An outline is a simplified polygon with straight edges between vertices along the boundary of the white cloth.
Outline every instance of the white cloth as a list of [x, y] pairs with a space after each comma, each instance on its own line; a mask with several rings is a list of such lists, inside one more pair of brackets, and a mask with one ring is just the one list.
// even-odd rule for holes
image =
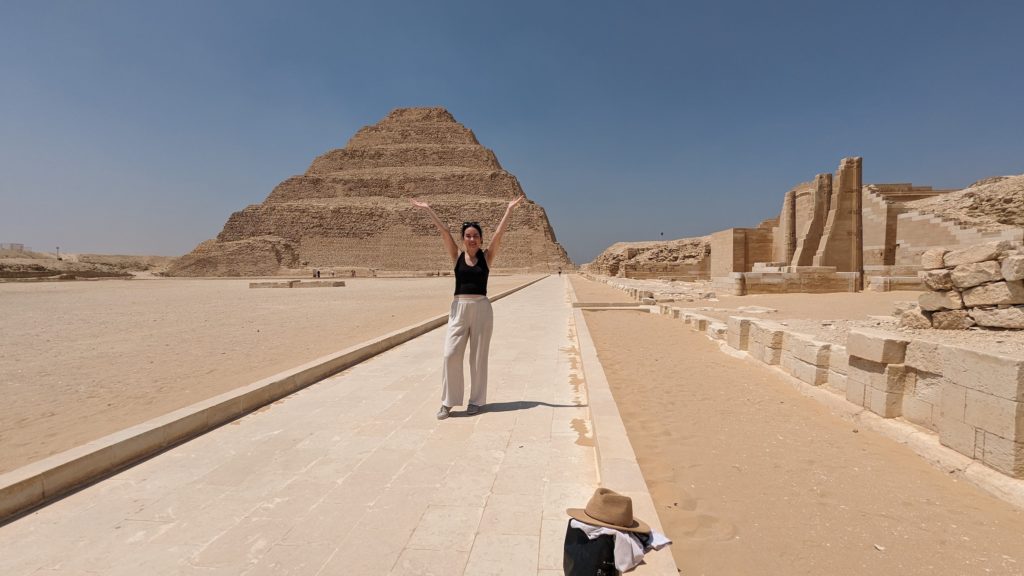
[[652, 530], [650, 541], [646, 547], [635, 533], [599, 526], [590, 525], [573, 519], [569, 522], [571, 527], [582, 530], [591, 541], [603, 535], [610, 535], [614, 537], [614, 553], [616, 569], [622, 572], [630, 571], [642, 563], [645, 553], [650, 550], [659, 550], [672, 542], [662, 534]]
[[463, 365], [466, 347], [468, 342], [471, 383], [469, 403], [478, 406], [486, 405], [487, 393], [488, 361], [489, 344], [493, 328], [493, 313], [490, 301], [485, 297], [474, 299], [455, 299], [451, 305], [447, 332], [444, 348], [444, 360], [442, 372], [442, 404], [449, 408], [463, 404], [464, 392]]

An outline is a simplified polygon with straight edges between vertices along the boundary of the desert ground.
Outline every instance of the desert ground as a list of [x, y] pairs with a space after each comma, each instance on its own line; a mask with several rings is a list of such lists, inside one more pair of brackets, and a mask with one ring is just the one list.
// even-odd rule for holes
[[[163, 414], [448, 311], [454, 280], [450, 278], [348, 278], [346, 288], [250, 289], [247, 280], [170, 279], [27, 283], [0, 283], [0, 393], [6, 401], [0, 404], [0, 474]], [[492, 276], [489, 288], [494, 295], [538, 276]]]
[[[675, 319], [631, 310], [585, 311], [585, 317], [664, 530], [675, 542], [670, 548], [682, 574], [900, 574], [904, 575], [1024, 574], [1024, 512], [938, 470], [905, 447], [845, 420], [819, 403], [800, 394], [783, 375], [763, 365], [721, 352], [719, 345]], [[780, 318], [792, 315], [818, 320], [833, 318], [855, 319], [889, 312], [887, 299], [907, 299], [907, 293], [865, 293], [844, 295], [790, 295], [736, 298], [738, 305], [773, 307]], [[610, 301], [618, 290], [574, 276], [573, 281], [578, 300]], [[724, 301], [694, 305], [724, 307], [734, 303]]]

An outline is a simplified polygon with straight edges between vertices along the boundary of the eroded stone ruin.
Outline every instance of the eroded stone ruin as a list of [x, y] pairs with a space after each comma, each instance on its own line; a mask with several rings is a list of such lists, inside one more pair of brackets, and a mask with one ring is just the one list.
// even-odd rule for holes
[[[517, 178], [502, 168], [493, 152], [480, 144], [472, 131], [459, 123], [444, 108], [407, 108], [394, 110], [379, 123], [359, 129], [344, 148], [332, 150], [316, 158], [305, 173], [283, 180], [261, 204], [252, 205], [231, 215], [218, 237], [202, 243], [178, 261], [169, 274], [183, 276], [238, 276], [306, 274], [313, 269], [354, 273], [358, 270], [423, 271], [448, 271], [452, 265], [428, 216], [410, 204], [411, 197], [428, 201], [457, 239], [463, 220], [479, 221], [483, 227], [485, 244], [500, 220], [509, 201], [523, 193]], [[559, 243], [542, 207], [526, 198], [513, 212], [497, 269], [515, 271], [552, 271], [572, 265], [564, 249]]]
[[612, 245], [585, 267], [587, 272], [609, 276], [619, 276], [631, 278], [657, 278], [688, 281], [707, 278], [710, 268], [710, 246], [708, 237], [699, 237], [655, 242], [622, 242]]
[[862, 185], [862, 158], [843, 158], [835, 174], [818, 174], [813, 181], [801, 183], [785, 194], [780, 215], [753, 228], [733, 228], [711, 235], [711, 275], [716, 293], [737, 294], [785, 292], [833, 292], [862, 290], [923, 289], [919, 276], [921, 254], [935, 248], [954, 250], [989, 241], [1020, 241], [1024, 235], [1024, 209], [1012, 208], [1024, 204], [1024, 177], [989, 178], [961, 191], [940, 190], [908, 183]]

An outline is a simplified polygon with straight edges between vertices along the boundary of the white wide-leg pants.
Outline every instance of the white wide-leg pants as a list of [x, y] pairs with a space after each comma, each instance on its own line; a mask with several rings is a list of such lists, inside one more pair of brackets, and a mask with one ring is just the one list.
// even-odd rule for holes
[[488, 356], [489, 344], [493, 328], [493, 313], [490, 301], [485, 297], [474, 299], [455, 299], [451, 306], [444, 349], [444, 363], [442, 377], [442, 404], [448, 408], [463, 404], [464, 390], [464, 377], [463, 364], [465, 349], [468, 341], [470, 349], [469, 361], [470, 367], [471, 387], [469, 403], [480, 407], [486, 403], [487, 387]]

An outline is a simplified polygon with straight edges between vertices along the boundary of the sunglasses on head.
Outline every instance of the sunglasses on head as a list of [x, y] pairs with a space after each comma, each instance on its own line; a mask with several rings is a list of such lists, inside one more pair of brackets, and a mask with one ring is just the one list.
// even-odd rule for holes
[[465, 221], [461, 224], [464, 229], [471, 226], [479, 226], [479, 222], [477, 221]]

